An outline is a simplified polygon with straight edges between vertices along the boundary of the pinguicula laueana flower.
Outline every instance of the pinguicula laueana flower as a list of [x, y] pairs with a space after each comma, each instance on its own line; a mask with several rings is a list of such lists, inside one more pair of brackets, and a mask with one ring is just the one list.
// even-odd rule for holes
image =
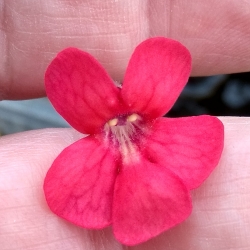
[[177, 118], [167, 118], [161, 117], [171, 108], [188, 80], [191, 68], [191, 57], [189, 51], [177, 41], [160, 37], [149, 39], [141, 43], [135, 50], [129, 62], [122, 85], [118, 87], [97, 60], [87, 53], [75, 48], [68, 48], [59, 53], [49, 66], [46, 72], [45, 79], [46, 90], [49, 99], [57, 111], [78, 131], [89, 136], [81, 139], [64, 149], [54, 161], [45, 178], [44, 187], [45, 196], [50, 209], [59, 216], [81, 227], [93, 229], [100, 229], [111, 225], [115, 236], [121, 243], [128, 245], [134, 245], [145, 241], [182, 222], [190, 215], [192, 208], [190, 190], [198, 187], [209, 175], [218, 163], [223, 149], [224, 133], [223, 124], [215, 117], [204, 115], [195, 117]]

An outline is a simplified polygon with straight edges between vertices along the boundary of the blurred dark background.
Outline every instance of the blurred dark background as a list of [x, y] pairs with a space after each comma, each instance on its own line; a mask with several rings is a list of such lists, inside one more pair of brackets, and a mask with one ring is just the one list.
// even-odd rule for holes
[[201, 77], [191, 78], [180, 96], [178, 100], [167, 116], [175, 117], [184, 116], [188, 116], [204, 114], [208, 114], [218, 116], [250, 116], [250, 73], [239, 73], [237, 74], [223, 75], [219, 75], [208, 77]]
[[[250, 116], [250, 73], [238, 73], [240, 74], [220, 75], [205, 77], [201, 77], [191, 78], [174, 106], [167, 115], [169, 117], [176, 117], [208, 114], [218, 116]], [[69, 126], [55, 111], [47, 99], [48, 98], [40, 98], [40, 99], [21, 101], [4, 101], [0, 102], [0, 135], [9, 134], [33, 129], [37, 129], [49, 127], [67, 127]]]

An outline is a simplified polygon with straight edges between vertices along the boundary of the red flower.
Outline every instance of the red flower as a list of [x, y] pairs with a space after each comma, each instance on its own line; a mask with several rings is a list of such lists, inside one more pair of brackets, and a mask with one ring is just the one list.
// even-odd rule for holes
[[106, 227], [112, 224], [115, 237], [122, 243], [129, 245], [134, 245], [145, 241], [178, 224], [183, 221], [190, 215], [192, 207], [190, 196], [190, 190], [199, 186], [209, 175], [218, 163], [223, 147], [223, 125], [217, 118], [205, 115], [196, 117], [180, 118], [158, 118], [170, 110], [188, 79], [191, 67], [191, 58], [187, 49], [176, 41], [164, 38], [151, 38], [138, 45], [130, 60], [121, 89], [117, 87], [101, 65], [89, 54], [74, 48], [68, 48], [59, 53], [49, 66], [46, 73], [45, 80], [48, 97], [58, 112], [77, 130], [88, 135], [63, 150], [53, 163], [46, 176], [44, 184], [44, 189], [47, 202], [51, 210], [59, 216], [81, 227], [98, 229]]

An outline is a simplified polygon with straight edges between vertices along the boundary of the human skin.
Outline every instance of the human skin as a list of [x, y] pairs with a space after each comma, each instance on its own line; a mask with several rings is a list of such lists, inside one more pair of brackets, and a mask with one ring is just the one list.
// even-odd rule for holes
[[[206, 75], [237, 72], [250, 70], [250, 38], [249, 27], [250, 1], [203, 1], [199, 0], [189, 1], [148, 1], [142, 0], [128, 1], [120, 0], [114, 1], [55, 0], [51, 1], [33, 0], [0, 0], [0, 99], [23, 99], [44, 96], [43, 76], [47, 66], [56, 53], [68, 46], [74, 46], [89, 52], [99, 60], [114, 79], [121, 81], [129, 58], [135, 46], [143, 40], [152, 36], [166, 36], [180, 41], [189, 48], [193, 59], [192, 75]], [[139, 246], [128, 248], [121, 245], [114, 239], [110, 228], [98, 231], [81, 229], [57, 217], [48, 209], [43, 194], [42, 186], [45, 175], [52, 162], [63, 148], [83, 136], [72, 129], [48, 129], [21, 133], [1, 137], [0, 142], [0, 242], [1, 250], [20, 249], [77, 249], [97, 250], [101, 249], [174, 250], [199, 250], [250, 249], [249, 231], [250, 223], [250, 119], [233, 117], [229, 118], [221, 117], [225, 127], [225, 147], [219, 165], [203, 185], [192, 192], [194, 206], [192, 215], [182, 224]]]

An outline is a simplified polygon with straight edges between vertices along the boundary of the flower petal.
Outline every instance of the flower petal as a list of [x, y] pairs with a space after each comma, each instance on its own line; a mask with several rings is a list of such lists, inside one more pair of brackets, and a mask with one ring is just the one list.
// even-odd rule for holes
[[146, 241], [151, 238], [172, 227], [186, 219], [190, 215], [192, 207], [189, 192], [178, 176], [175, 175], [167, 169], [160, 165], [151, 163], [145, 159], [141, 159], [141, 161], [124, 167], [124, 170], [116, 178], [113, 207], [113, 226], [115, 237], [122, 243], [128, 245], [134, 245]]
[[86, 137], [76, 142], [65, 149], [61, 153], [56, 159], [47, 173], [44, 183], [44, 190], [47, 202], [52, 211], [59, 216], [77, 225], [88, 228], [103, 228], [111, 223], [111, 209], [113, 197], [114, 184], [116, 176], [116, 167], [114, 158], [109, 148], [104, 148], [99, 141], [91, 137]]
[[81, 132], [90, 134], [93, 133], [108, 120], [114, 116], [120, 109], [121, 104], [119, 99], [120, 91], [115, 85], [104, 69], [97, 60], [87, 53], [74, 48], [68, 48], [59, 53], [55, 59], [51, 63], [46, 71], [45, 78], [46, 91], [49, 99], [57, 111], [59, 113], [76, 129]]
[[190, 190], [197, 187], [207, 178], [218, 163], [223, 149], [224, 139], [224, 128], [222, 122], [215, 117], [204, 115], [202, 116], [179, 118], [161, 118], [157, 119], [152, 127], [151, 135], [148, 137], [145, 144], [143, 153], [152, 161], [160, 163], [180, 177]]
[[191, 69], [191, 57], [189, 51], [182, 45], [178, 42], [173, 40], [161, 37], [149, 39], [141, 43], [135, 50], [131, 58], [126, 72], [122, 89], [122, 96], [125, 101], [131, 108], [133, 112], [137, 112], [146, 115], [150, 118], [156, 118], [163, 115], [171, 108], [185, 85], [188, 79]]

